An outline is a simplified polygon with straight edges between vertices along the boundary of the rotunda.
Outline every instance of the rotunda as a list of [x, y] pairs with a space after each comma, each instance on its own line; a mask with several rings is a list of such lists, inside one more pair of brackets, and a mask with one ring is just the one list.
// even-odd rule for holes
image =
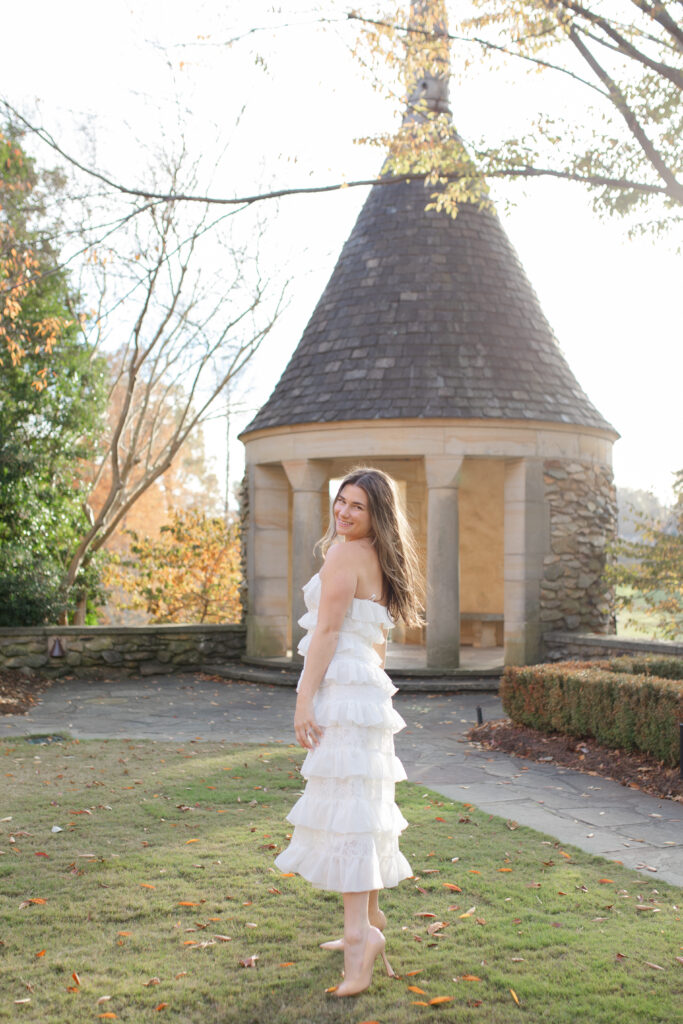
[[[329, 483], [359, 464], [379, 466], [397, 479], [422, 552], [426, 576], [426, 631], [398, 631], [397, 640], [425, 646], [429, 668], [456, 669], [462, 645], [504, 648], [505, 663], [520, 664], [540, 660], [545, 629], [613, 632], [613, 604], [601, 578], [606, 544], [615, 532], [615, 507], [610, 458], [616, 434], [579, 386], [557, 342], [515, 252], [495, 213], [465, 204], [455, 218], [426, 208], [430, 195], [420, 180], [373, 186], [302, 337], [274, 391], [241, 436], [245, 445], [248, 487], [247, 568], [247, 654], [258, 657], [280, 657], [296, 649], [303, 606], [301, 587], [319, 566], [313, 552], [329, 515]], [[426, 74], [418, 85], [429, 108], [442, 111], [447, 101], [447, 76]]]

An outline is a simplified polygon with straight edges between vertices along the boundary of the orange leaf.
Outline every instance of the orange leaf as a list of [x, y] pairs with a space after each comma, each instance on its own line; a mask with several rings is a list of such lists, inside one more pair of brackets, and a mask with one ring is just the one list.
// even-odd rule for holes
[[168, 1007], [168, 1003], [166, 1002], [160, 1002], [155, 1008], [156, 1011], [160, 1011]]
[[49, 856], [46, 852], [38, 851], [33, 855], [44, 857], [49, 860]]
[[406, 972], [405, 976], [408, 977], [417, 975], [420, 973], [422, 973], [422, 969], [417, 969], [419, 970], [415, 970], [408, 972]]
[[461, 980], [468, 981], [481, 981], [481, 978], [478, 976], [470, 974], [465, 975], [461, 976]]
[[325, 992], [328, 993], [334, 992], [339, 987], [336, 985], [325, 989]]
[[287, 967], [295, 965], [295, 962], [282, 962], [277, 966], [283, 967]]
[[142, 887], [150, 889], [155, 889], [155, 886], [151, 884], [145, 883], [140, 883], [140, 887]]
[[119, 936], [130, 936], [132, 933], [129, 931], [120, 931], [116, 933]]
[[78, 987], [81, 983], [79, 976], [76, 972], [72, 972], [72, 978]]
[[[296, 873], [292, 872], [290, 873], [284, 873], [279, 876], [285, 878], [290, 877], [294, 877]], [[333, 991], [337, 988], [336, 987], [335, 985], [334, 989], [326, 990], [327, 991]]]
[[446, 820], [441, 817], [437, 817], [436, 816], [435, 821], [444, 822]]
[[560, 855], [561, 855], [567, 859], [569, 860], [571, 859], [571, 855], [562, 850], [560, 850]]
[[194, 843], [199, 841], [199, 839], [197, 838], [191, 838], [186, 841], [186, 845]]
[[411, 1005], [429, 1006], [430, 1005], [428, 1002], [424, 1001], [412, 1001]]
[[435, 918], [436, 914], [429, 912], [416, 912], [413, 916], [423, 917], [428, 918]]
[[36, 958], [39, 958], [44, 956], [46, 952], [46, 950], [44, 949], [35, 954]]
[[511, 868], [507, 868], [503, 867], [498, 869], [499, 872], [511, 872], [512, 870]]
[[452, 997], [444, 996], [439, 996], [441, 997], [436, 997], [430, 1000], [428, 1005], [437, 1005], [452, 1001]]
[[442, 883], [443, 887], [444, 887], [452, 891], [461, 893], [462, 889], [457, 885], [450, 883]]
[[161, 983], [159, 978], [155, 976], [151, 978], [147, 981], [142, 983], [144, 987], [149, 987], [157, 985]]
[[416, 986], [408, 986], [408, 991], [410, 991], [419, 994], [426, 994], [425, 991], [420, 988]]
[[181, 906], [195, 906], [200, 905], [196, 902], [188, 901], [181, 901], [176, 905]]
[[521, 1005], [518, 997], [515, 991], [512, 988], [509, 990], [514, 1000], [517, 1005]]
[[478, 870], [474, 869], [470, 869], [468, 873], [473, 873], [478, 874], [482, 873]]
[[600, 884], [614, 884], [613, 880], [608, 878], [602, 878], [598, 880]]

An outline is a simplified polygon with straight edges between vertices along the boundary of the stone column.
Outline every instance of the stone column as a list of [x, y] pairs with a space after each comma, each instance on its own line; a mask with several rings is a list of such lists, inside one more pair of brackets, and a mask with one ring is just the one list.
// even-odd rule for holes
[[247, 630], [247, 655], [254, 657], [285, 657], [290, 642], [289, 619], [289, 491], [287, 479], [281, 466], [252, 464], [247, 467], [249, 493], [249, 529], [247, 541], [247, 577], [248, 585]]
[[544, 498], [543, 468], [540, 459], [522, 459], [508, 460], [505, 471], [504, 550], [504, 627], [505, 663], [515, 665], [535, 663], [539, 659], [541, 652], [540, 598], [545, 556], [550, 548], [550, 523], [549, 510]]
[[427, 530], [427, 666], [437, 668], [457, 668], [459, 664], [460, 641], [458, 492], [459, 480], [463, 457], [429, 456], [424, 459], [428, 492]]
[[298, 626], [298, 620], [305, 612], [302, 588], [319, 567], [319, 561], [314, 554], [314, 547], [324, 531], [322, 490], [328, 481], [328, 465], [325, 461], [301, 459], [282, 462], [292, 490], [292, 531], [291, 615], [292, 657], [294, 661], [302, 661], [296, 650], [298, 643], [305, 631]]

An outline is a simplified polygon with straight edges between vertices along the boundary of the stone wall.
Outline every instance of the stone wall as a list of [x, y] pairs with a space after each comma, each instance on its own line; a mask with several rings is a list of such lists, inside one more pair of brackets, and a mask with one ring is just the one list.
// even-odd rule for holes
[[543, 638], [545, 657], [546, 661], [575, 660], [586, 660], [624, 655], [642, 655], [647, 654], [660, 656], [664, 655], [683, 656], [683, 643], [668, 641], [650, 641], [646, 639], [623, 638], [612, 635], [587, 634], [559, 631], [553, 631], [545, 634]]
[[[245, 627], [241, 625], [157, 625], [136, 627], [62, 627], [0, 628], [0, 667], [34, 670], [51, 677], [69, 674], [78, 676], [111, 675], [139, 676], [186, 671], [211, 671], [230, 661], [239, 660], [245, 649]], [[62, 656], [53, 656], [56, 639], [63, 650]]]
[[616, 496], [611, 469], [604, 464], [548, 458], [544, 463], [545, 499], [550, 511], [550, 554], [545, 556], [541, 595], [540, 619], [543, 630], [574, 630], [601, 634], [616, 633], [614, 594], [602, 581], [607, 545], [616, 538]]

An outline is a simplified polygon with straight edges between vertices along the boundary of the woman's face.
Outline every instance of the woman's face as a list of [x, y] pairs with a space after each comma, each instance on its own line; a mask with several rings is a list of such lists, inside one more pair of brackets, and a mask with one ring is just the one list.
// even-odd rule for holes
[[340, 492], [335, 500], [333, 510], [337, 535], [344, 538], [348, 541], [358, 540], [369, 536], [371, 532], [371, 523], [367, 494], [361, 487], [348, 483]]

